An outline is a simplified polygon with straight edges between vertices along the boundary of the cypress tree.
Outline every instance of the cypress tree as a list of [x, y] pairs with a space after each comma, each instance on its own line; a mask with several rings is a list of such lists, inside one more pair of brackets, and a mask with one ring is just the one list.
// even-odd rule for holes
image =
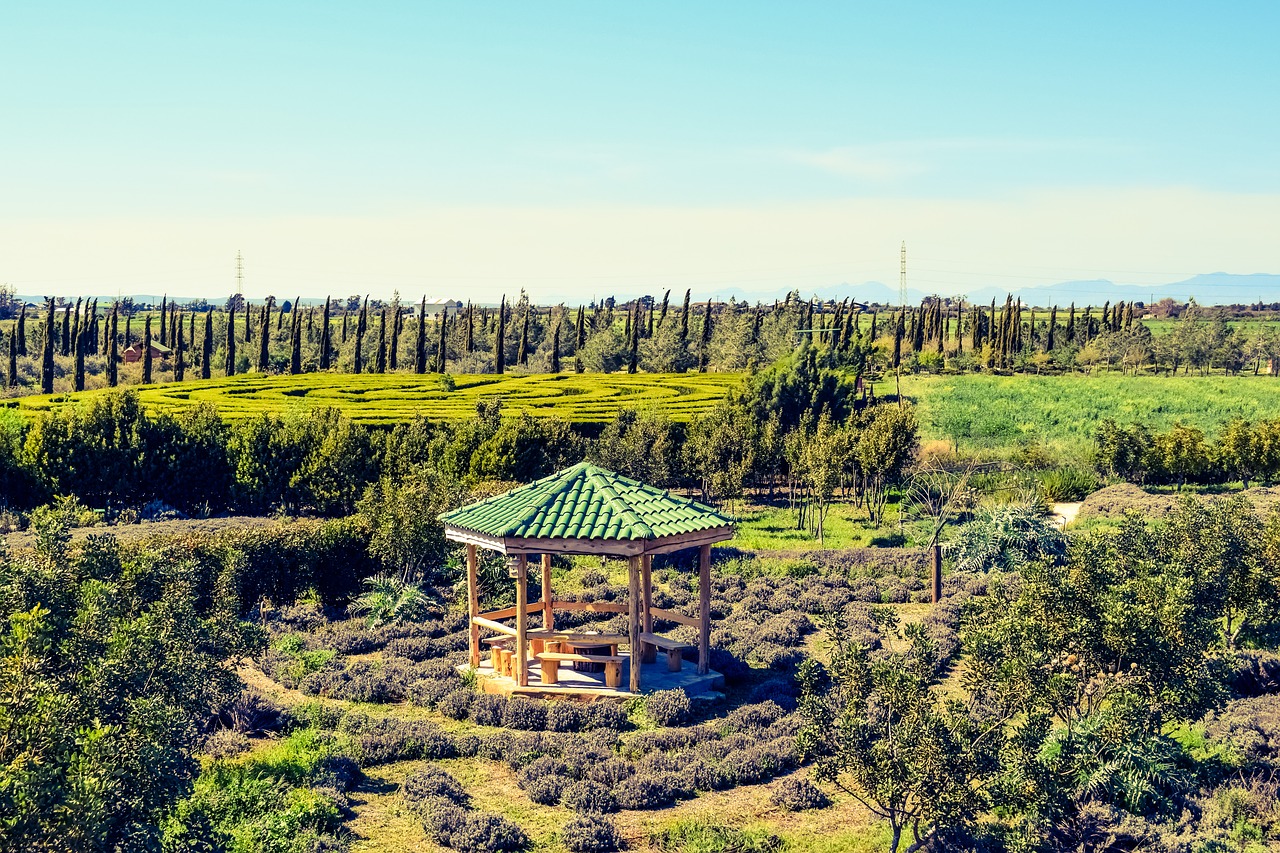
[[[955, 334], [958, 356], [964, 353], [964, 342], [963, 323], [964, 319], [963, 308], [963, 300], [960, 299], [957, 305], [956, 325]], [[972, 322], [972, 315], [969, 320]]]
[[[269, 337], [270, 333], [269, 312], [269, 303], [264, 303], [261, 313], [260, 332], [259, 337], [260, 341], [257, 365], [257, 370], [264, 375], [267, 371], [269, 362]], [[278, 316], [282, 317], [284, 312], [280, 312]]]
[[193, 351], [196, 338], [196, 311], [193, 309], [189, 315], [188, 334], [186, 339], [188, 348]]
[[1104, 302], [1100, 324], [1101, 330], [1109, 330], [1111, 327], [1110, 308], [1111, 302], [1108, 300]]
[[17, 329], [17, 341], [16, 339], [17, 354], [24, 357], [28, 355], [26, 337], [26, 331], [25, 327], [27, 307], [25, 301], [21, 308], [18, 320]]
[[902, 347], [905, 335], [905, 307], [897, 311], [893, 334], [893, 342], [891, 366], [896, 369], [901, 366]]
[[655, 315], [656, 311], [654, 306], [651, 301], [647, 313], [647, 326], [646, 337], [652, 338], [655, 330]]
[[670, 288], [664, 292], [664, 296], [662, 301], [660, 314], [657, 321], [659, 326], [664, 322], [667, 316], [669, 307]]
[[712, 327], [712, 301], [709, 297], [705, 310], [699, 350], [699, 373], [706, 373], [709, 361], [709, 347], [711, 339]]
[[124, 343], [126, 348], [131, 345], [132, 341], [131, 326], [132, 314], [126, 315], [125, 334]]
[[497, 327], [495, 337], [495, 372], [502, 375], [505, 371], [505, 354], [504, 350], [505, 338], [505, 320], [506, 316], [505, 307], [505, 294], [502, 298], [497, 318]]
[[235, 328], [235, 304], [233, 300], [229, 306], [226, 333], [226, 346], [224, 372], [226, 377], [232, 377], [235, 373], [235, 349], [236, 345]]
[[212, 309], [207, 309], [200, 364], [202, 379], [209, 379], [211, 375], [211, 364], [213, 353], [213, 328]]
[[181, 320], [179, 314], [178, 321], [171, 326], [175, 332], [175, 345], [174, 382], [183, 382], [185, 375], [185, 363], [183, 353], [183, 338]]
[[632, 320], [635, 310], [635, 305], [634, 301], [625, 318], [624, 331], [624, 339], [629, 343], [631, 338], [632, 326]]
[[320, 342], [319, 368], [322, 370], [328, 370], [330, 366], [330, 351], [331, 347], [330, 336], [330, 298], [326, 295], [322, 313], [322, 322]]
[[[284, 307], [282, 303], [281, 309], [276, 312], [277, 324], [276, 331], [281, 331], [283, 326], [284, 313]], [[290, 305], [290, 312], [296, 312], [298, 308], [297, 303], [295, 302]], [[269, 296], [267, 300], [268, 305], [274, 303], [274, 297]], [[270, 314], [268, 311], [267, 317], [269, 322]]]
[[1049, 323], [1046, 335], [1046, 351], [1053, 351], [1055, 347], [1055, 343], [1056, 321], [1057, 311], [1056, 304], [1051, 306]]
[[153, 342], [151, 328], [151, 315], [147, 314], [145, 321], [145, 327], [143, 345], [143, 367], [142, 384], [149, 384], [152, 382], [153, 360], [151, 351]]
[[466, 321], [464, 347], [464, 353], [471, 354], [474, 350], [474, 324], [473, 307], [470, 299], [467, 304], [466, 315]]
[[59, 340], [61, 355], [67, 357], [70, 353], [70, 321], [72, 310], [72, 306], [67, 304], [64, 311], [61, 333]]
[[401, 322], [401, 313], [399, 304], [397, 300], [392, 309], [393, 313], [391, 334], [388, 358], [390, 370], [394, 371], [398, 369], [398, 340], [402, 329]]
[[53, 298], [48, 298], [48, 310], [42, 355], [41, 385], [42, 393], [49, 394], [53, 391], [54, 355], [55, 305]]
[[418, 321], [415, 358], [415, 372], [423, 375], [426, 371], [426, 304], [424, 295], [421, 302]]
[[551, 360], [551, 373], [557, 374], [561, 371], [560, 352], [560, 345], [561, 323], [557, 320], [553, 333]]
[[447, 305], [443, 306], [440, 318], [438, 348], [437, 350], [435, 372], [441, 374], [445, 374], [447, 351]]
[[1126, 309], [1124, 317], [1124, 329], [1127, 331], [1132, 329], [1134, 319], [1133, 306], [1133, 302], [1128, 302], [1126, 305]]
[[684, 300], [681, 316], [680, 335], [680, 341], [682, 345], [687, 343], [688, 337], [688, 325], [690, 306], [690, 298], [691, 290], [687, 288]]
[[377, 349], [375, 359], [375, 373], [383, 374], [386, 372], [388, 351], [386, 333], [387, 310], [385, 307], [380, 314], [380, 322]]
[[518, 357], [518, 364], [522, 366], [527, 366], [528, 356], [528, 341], [529, 323], [531, 306], [526, 303], [523, 319], [521, 335], [519, 344]]
[[1068, 319], [1064, 333], [1068, 343], [1074, 343], [1076, 335], [1076, 309], [1073, 301], [1070, 305]]
[[576, 324], [575, 355], [580, 351], [584, 344], [585, 338], [585, 312], [584, 307], [580, 305], [577, 312]]
[[166, 318], [168, 310], [167, 294], [162, 295], [162, 304], [160, 310], [160, 341], [162, 345], [167, 345], [166, 334]]
[[170, 305], [170, 314], [169, 335], [170, 341], [168, 345], [173, 346], [177, 336], [177, 325], [180, 320], [180, 315], [175, 302]]
[[118, 345], [117, 341], [118, 325], [118, 301], [113, 305], [108, 328], [108, 341], [106, 349], [107, 355], [107, 378], [109, 387], [116, 387], [118, 383]]
[[79, 342], [82, 325], [81, 298], [77, 298], [71, 328], [71, 333], [69, 338], [70, 346], [70, 354], [74, 355]]
[[85, 380], [85, 362], [86, 336], [83, 330], [76, 337], [74, 344], [74, 364], [73, 385], [74, 391], [83, 391]]
[[640, 308], [638, 300], [633, 311], [636, 315], [635, 320], [632, 324], [632, 334], [628, 342], [629, 351], [628, 358], [628, 374], [634, 374], [637, 372], [638, 362], [638, 345], [640, 334], [639, 312]]
[[246, 346], [251, 343], [251, 316], [252, 312], [249, 309], [249, 304], [247, 300], [245, 301], [244, 320], [244, 327], [243, 342]]
[[877, 337], [878, 311], [873, 311], [869, 334], [869, 341], [873, 343]]
[[17, 367], [18, 345], [18, 339], [16, 333], [10, 335], [9, 340], [9, 353], [7, 383], [9, 388], [16, 388], [18, 378]]
[[347, 342], [348, 334], [348, 310], [344, 307], [343, 309], [341, 331], [341, 338], [340, 342], [344, 347]]
[[300, 317], [298, 317], [295, 308], [294, 315], [294, 319], [292, 327], [290, 369], [291, 375], [298, 375], [302, 372], [301, 355], [301, 346], [302, 326]]

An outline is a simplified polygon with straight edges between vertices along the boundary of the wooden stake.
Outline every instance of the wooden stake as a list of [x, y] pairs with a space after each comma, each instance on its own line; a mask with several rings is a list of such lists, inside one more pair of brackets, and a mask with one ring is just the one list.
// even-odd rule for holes
[[469, 543], [466, 547], [467, 574], [468, 588], [468, 605], [470, 638], [469, 642], [470, 654], [470, 665], [474, 668], [480, 665], [480, 657], [479, 626], [474, 620], [479, 616], [478, 585], [477, 575], [478, 571], [477, 546]]
[[[646, 555], [641, 558], [642, 617], [643, 632], [648, 634], [652, 633], [652, 580], [651, 576], [652, 556]], [[656, 659], [656, 647], [645, 644], [643, 657], [644, 663], [653, 663]]]
[[932, 574], [932, 603], [937, 605], [940, 601], [942, 596], [942, 546], [939, 544], [934, 544], [931, 550]]
[[527, 607], [528, 601], [527, 568], [527, 555], [516, 555], [516, 580], [517, 602], [516, 625], [516, 655], [515, 676], [520, 686], [528, 686], [528, 622]]
[[641, 556], [628, 557], [629, 576], [628, 621], [630, 652], [630, 691], [638, 694], [641, 689], [642, 652], [640, 639], [641, 629], [641, 605], [640, 570]]
[[709, 645], [710, 637], [710, 604], [711, 582], [710, 576], [711, 554], [710, 544], [699, 547], [699, 650], [698, 671], [699, 675], [706, 675], [709, 671], [710, 649]]
[[554, 630], [554, 619], [552, 603], [551, 582], [551, 554], [541, 554], [542, 580], [543, 624], [545, 630]]

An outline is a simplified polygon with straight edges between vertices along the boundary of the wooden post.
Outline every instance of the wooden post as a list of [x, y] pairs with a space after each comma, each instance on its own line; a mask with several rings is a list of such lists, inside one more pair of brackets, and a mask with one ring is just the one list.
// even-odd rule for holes
[[710, 603], [711, 583], [710, 579], [711, 545], [702, 545], [699, 549], [699, 645], [698, 674], [705, 675], [709, 672], [710, 648]]
[[940, 601], [942, 596], [942, 546], [939, 544], [934, 544], [931, 549], [932, 575], [932, 603], [937, 605]]
[[640, 636], [641, 630], [641, 610], [640, 565], [643, 559], [637, 556], [628, 558], [629, 577], [628, 620], [630, 651], [630, 691], [638, 694], [641, 689], [642, 654]]
[[515, 652], [516, 656], [515, 676], [519, 686], [528, 686], [528, 618], [527, 611], [528, 597], [527, 574], [527, 556], [522, 554], [516, 556], [516, 579], [517, 601], [516, 626], [517, 631]]
[[543, 626], [546, 631], [554, 630], [554, 620], [551, 589], [551, 554], [541, 554], [542, 580]]
[[470, 665], [474, 668], [478, 667], [480, 663], [480, 652], [479, 627], [474, 620], [479, 616], [478, 585], [477, 575], [478, 571], [477, 546], [473, 544], [466, 544], [466, 551], [468, 595]]
[[[653, 629], [652, 620], [652, 580], [651, 576], [652, 558], [649, 554], [641, 557], [642, 619], [643, 631], [651, 634]], [[643, 661], [650, 664], [656, 660], [656, 647], [644, 644]]]

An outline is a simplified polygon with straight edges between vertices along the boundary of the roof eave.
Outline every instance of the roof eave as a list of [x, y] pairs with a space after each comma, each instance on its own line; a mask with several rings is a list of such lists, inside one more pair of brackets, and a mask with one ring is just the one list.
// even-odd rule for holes
[[732, 539], [735, 531], [732, 524], [707, 529], [646, 539], [591, 539], [556, 537], [498, 537], [445, 523], [445, 538], [450, 541], [473, 545], [507, 555], [531, 554], [599, 555], [625, 557], [671, 553], [689, 548], [698, 547]]

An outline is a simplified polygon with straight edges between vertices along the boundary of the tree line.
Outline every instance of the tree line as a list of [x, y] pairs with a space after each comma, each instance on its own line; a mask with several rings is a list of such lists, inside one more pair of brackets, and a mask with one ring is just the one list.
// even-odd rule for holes
[[[916, 307], [891, 308], [862, 305], [853, 300], [803, 300], [796, 292], [772, 303], [694, 301], [688, 289], [678, 305], [667, 290], [661, 300], [647, 296], [621, 304], [612, 298], [586, 306], [536, 306], [524, 295], [495, 307], [475, 305], [411, 306], [397, 298], [385, 303], [367, 298], [327, 299], [319, 306], [302, 307], [298, 299], [277, 304], [273, 296], [255, 307], [237, 293], [217, 309], [204, 303], [163, 303], [136, 318], [136, 307], [123, 301], [101, 308], [97, 300], [47, 301], [37, 312], [16, 305], [7, 332], [0, 332], [0, 352], [8, 356], [0, 373], [10, 394], [226, 376], [249, 372], [294, 374], [318, 371], [349, 373], [499, 373], [740, 371], [758, 369], [789, 353], [801, 338], [832, 349], [848, 369], [880, 375], [890, 371], [1048, 371], [1108, 369], [1131, 371], [1258, 373], [1280, 364], [1280, 335], [1267, 324], [1248, 334], [1220, 310], [1210, 312], [1190, 302], [1169, 334], [1154, 336], [1132, 303], [1036, 310], [1011, 297], [985, 306], [931, 296]], [[131, 346], [141, 347], [137, 364], [123, 364], [122, 353]]]
[[1104, 475], [1140, 484], [1175, 485], [1180, 488], [1187, 484], [1207, 485], [1239, 481], [1247, 488], [1255, 482], [1274, 483], [1280, 476], [1280, 419], [1266, 419], [1254, 422], [1238, 417], [1221, 424], [1216, 439], [1210, 439], [1197, 427], [1176, 424], [1166, 432], [1155, 432], [1139, 422], [1123, 426], [1110, 419], [1103, 421], [1095, 434], [1094, 451], [1096, 465]]

